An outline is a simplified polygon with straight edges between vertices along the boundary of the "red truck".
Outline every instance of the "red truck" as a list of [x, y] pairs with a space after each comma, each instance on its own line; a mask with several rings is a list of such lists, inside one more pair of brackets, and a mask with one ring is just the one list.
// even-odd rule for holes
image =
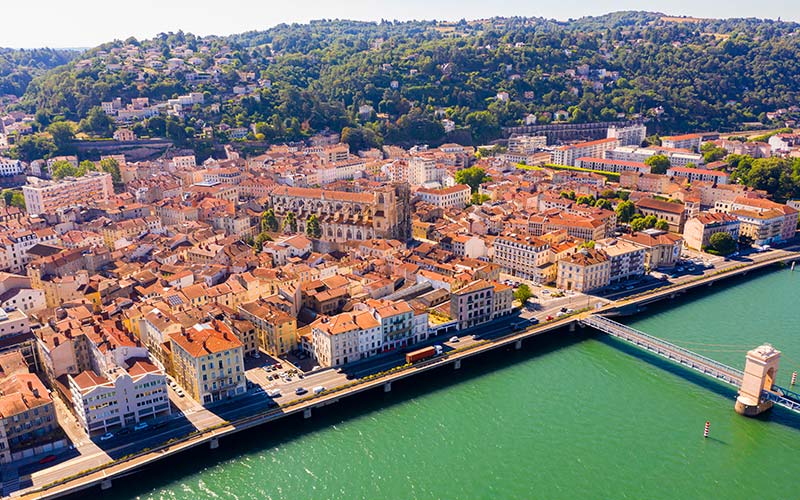
[[442, 346], [438, 345], [434, 345], [436, 346], [431, 346], [411, 352], [406, 354], [406, 363], [410, 364], [432, 358], [442, 353]]

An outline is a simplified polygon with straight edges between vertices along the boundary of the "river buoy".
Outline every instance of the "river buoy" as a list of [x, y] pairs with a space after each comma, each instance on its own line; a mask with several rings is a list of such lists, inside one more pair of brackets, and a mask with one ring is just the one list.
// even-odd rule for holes
[[795, 370], [792, 374], [791, 381], [791, 385], [794, 386], [796, 382], [797, 378], [797, 373]]
[[710, 421], [708, 421], [705, 423], [704, 434], [703, 432], [704, 438], [707, 438], [709, 435]]

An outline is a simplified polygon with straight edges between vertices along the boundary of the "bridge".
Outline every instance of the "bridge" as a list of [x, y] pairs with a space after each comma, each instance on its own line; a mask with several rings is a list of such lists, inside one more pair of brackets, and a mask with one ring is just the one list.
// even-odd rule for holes
[[639, 348], [643, 349], [737, 388], [739, 392], [735, 410], [742, 415], [755, 416], [775, 405], [800, 413], [800, 394], [773, 384], [780, 356], [780, 352], [768, 345], [761, 346], [748, 352], [745, 371], [739, 370], [628, 326], [599, 315], [590, 315], [579, 319], [580, 323], [622, 340]]

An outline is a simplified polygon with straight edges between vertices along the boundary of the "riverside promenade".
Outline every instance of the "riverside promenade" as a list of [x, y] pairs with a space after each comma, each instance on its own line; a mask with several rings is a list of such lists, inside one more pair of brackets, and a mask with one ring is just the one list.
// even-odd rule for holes
[[463, 361], [491, 350], [512, 346], [520, 350], [524, 340], [565, 328], [573, 329], [580, 319], [592, 314], [611, 315], [635, 314], [648, 304], [661, 300], [675, 298], [680, 294], [704, 286], [710, 286], [719, 281], [778, 264], [800, 261], [800, 253], [791, 248], [753, 255], [752, 261], [746, 263], [730, 262], [727, 267], [713, 271], [704, 276], [691, 278], [596, 307], [578, 311], [570, 315], [529, 328], [523, 331], [474, 342], [452, 350], [432, 360], [409, 366], [405, 365], [328, 389], [318, 396], [307, 396], [287, 403], [278, 408], [265, 411], [234, 420], [219, 422], [168, 442], [90, 469], [80, 468], [78, 463], [65, 462], [54, 470], [46, 469], [39, 477], [35, 477], [33, 486], [12, 496], [24, 498], [54, 498], [96, 487], [110, 488], [114, 478], [127, 476], [162, 459], [199, 446], [218, 447], [221, 439], [237, 432], [255, 427], [301, 412], [306, 418], [312, 418], [314, 409], [341, 402], [347, 397], [372, 390], [391, 391], [393, 382], [421, 374], [447, 365], [459, 370]]

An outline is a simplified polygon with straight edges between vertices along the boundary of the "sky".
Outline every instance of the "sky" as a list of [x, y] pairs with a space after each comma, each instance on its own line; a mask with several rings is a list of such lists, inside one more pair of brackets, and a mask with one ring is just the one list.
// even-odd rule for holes
[[102, 0], [1, 0], [0, 17], [3, 21], [0, 31], [0, 47], [30, 48], [39, 47], [73, 48], [92, 47], [104, 42], [134, 36], [140, 39], [149, 38], [161, 32], [182, 30], [200, 35], [224, 35], [251, 30], [262, 30], [284, 22], [307, 22], [313, 19], [401, 20], [418, 19], [456, 20], [485, 18], [495, 16], [535, 16], [562, 20], [623, 10], [652, 10], [670, 14], [703, 17], [756, 17], [800, 21], [800, 0], [773, 0], [764, 4], [751, 0], [671, 0], [649, 2], [630, 0], [503, 0], [496, 2], [481, 0], [303, 0], [296, 1], [256, 0], [140, 0], [117, 2]]

